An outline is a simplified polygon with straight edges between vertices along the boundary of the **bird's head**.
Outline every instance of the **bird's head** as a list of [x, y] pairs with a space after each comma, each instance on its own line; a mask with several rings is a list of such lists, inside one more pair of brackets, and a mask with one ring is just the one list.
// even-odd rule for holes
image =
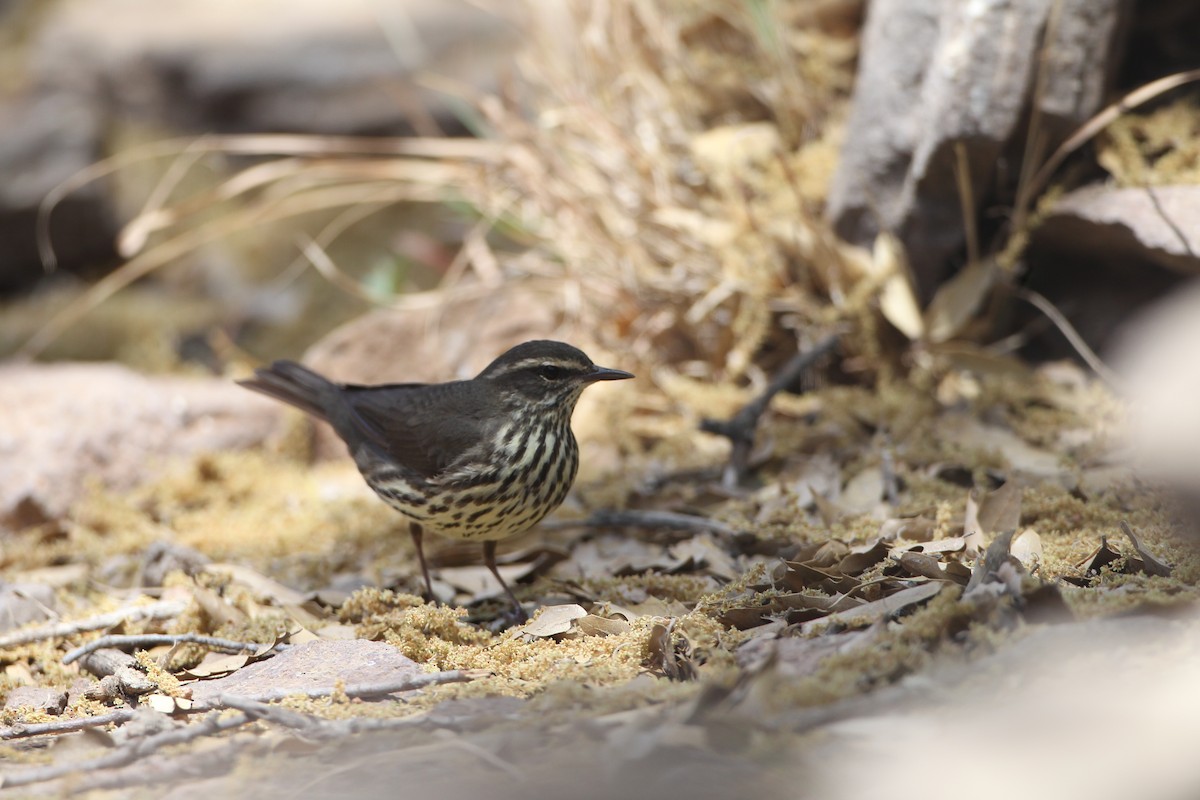
[[599, 381], [622, 380], [635, 377], [629, 372], [596, 366], [584, 352], [568, 344], [546, 340], [534, 340], [515, 346], [497, 358], [476, 377], [493, 382], [506, 400], [537, 408], [558, 408], [571, 411], [585, 387]]

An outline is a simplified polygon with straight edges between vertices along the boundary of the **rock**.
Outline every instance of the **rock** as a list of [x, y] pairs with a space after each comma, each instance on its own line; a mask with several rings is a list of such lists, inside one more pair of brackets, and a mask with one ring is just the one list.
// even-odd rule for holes
[[67, 693], [60, 690], [48, 687], [32, 686], [18, 686], [9, 691], [4, 704], [6, 710], [24, 707], [54, 715], [61, 714], [66, 706], [67, 698]]
[[108, 364], [0, 365], [0, 530], [15, 529], [26, 523], [60, 518], [95, 479], [106, 487], [124, 491], [159, 475], [167, 461], [204, 452], [253, 447], [275, 432], [281, 418], [279, 405], [254, 396], [226, 380], [143, 376], [121, 366]]
[[[964, 246], [962, 200], [956, 176], [956, 146], [962, 146], [977, 208], [986, 207], [998, 177], [997, 165], [1019, 142], [1034, 93], [1034, 73], [1043, 52], [1048, 54], [1051, 75], [1037, 95], [1050, 148], [1099, 108], [1123, 30], [1118, 23], [1130, 0], [1067, 0], [1057, 4], [1056, 24], [1046, 27], [1054, 3], [1047, 0], [1000, 0], [984, 3], [962, 3], [955, 0], [881, 0], [870, 4], [862, 39], [862, 54], [847, 134], [831, 188], [827, 212], [839, 233], [850, 241], [869, 246], [880, 231], [893, 231], [904, 243], [921, 298], [928, 299]], [[1050, 29], [1053, 39], [1044, 42], [1043, 31]]]
[[385, 643], [362, 640], [342, 640], [332, 641], [316, 640], [297, 645], [269, 659], [248, 665], [224, 677], [191, 684], [193, 700], [203, 703], [224, 694], [255, 696], [274, 691], [303, 692], [332, 686], [339, 680], [347, 684], [373, 684], [402, 679], [424, 673], [420, 665], [404, 656], [394, 647]]
[[1034, 248], [1046, 248], [1092, 261], [1120, 262], [1127, 265], [1150, 262], [1187, 274], [1200, 274], [1200, 237], [1194, 233], [1200, 229], [1200, 185], [1152, 186], [1153, 196], [1144, 188], [1090, 185], [1069, 193], [1056, 202], [1034, 235]]

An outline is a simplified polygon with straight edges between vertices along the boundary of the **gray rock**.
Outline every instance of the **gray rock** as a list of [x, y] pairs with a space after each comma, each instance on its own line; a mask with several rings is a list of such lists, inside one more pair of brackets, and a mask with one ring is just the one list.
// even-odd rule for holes
[[56, 519], [62, 515], [94, 479], [111, 488], [125, 490], [158, 476], [171, 458], [258, 445], [278, 429], [280, 406], [253, 396], [225, 380], [143, 376], [121, 366], [108, 364], [0, 365], [0, 530], [17, 528], [22, 522]]
[[331, 686], [341, 679], [347, 685], [380, 683], [413, 677], [423, 672], [421, 666], [404, 656], [394, 647], [385, 643], [362, 640], [342, 640], [334, 641], [316, 640], [297, 645], [269, 659], [251, 664], [219, 679], [200, 681], [191, 685], [193, 699], [197, 702], [206, 702], [224, 694], [254, 696], [280, 691], [300, 693]]
[[64, 710], [67, 700], [67, 693], [60, 690], [48, 687], [32, 686], [13, 687], [8, 693], [4, 705], [4, 709], [13, 709], [21, 707], [31, 708], [36, 710], [55, 715], [59, 714]]

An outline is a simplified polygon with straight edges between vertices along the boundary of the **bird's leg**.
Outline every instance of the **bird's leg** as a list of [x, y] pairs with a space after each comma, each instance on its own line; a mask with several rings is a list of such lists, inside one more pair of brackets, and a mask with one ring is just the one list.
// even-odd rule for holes
[[434, 594], [430, 575], [423, 551], [423, 530], [420, 524], [414, 521], [410, 523], [410, 532], [426, 586], [426, 599], [430, 602], [436, 603], [437, 599]]
[[496, 556], [497, 542], [493, 540], [483, 542], [485, 564], [498, 581], [508, 596], [514, 607], [517, 625], [528, 621], [528, 616], [513, 592], [501, 576], [496, 566]]

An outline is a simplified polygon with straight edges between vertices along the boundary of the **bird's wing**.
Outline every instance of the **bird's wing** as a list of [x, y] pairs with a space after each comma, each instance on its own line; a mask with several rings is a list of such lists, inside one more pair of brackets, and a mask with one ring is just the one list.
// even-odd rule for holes
[[397, 384], [374, 386], [343, 385], [349, 425], [359, 437], [390, 460], [427, 478], [435, 476], [457, 461], [489, 434], [490, 428], [484, 410], [489, 407], [486, 389], [471, 381], [448, 384]]

